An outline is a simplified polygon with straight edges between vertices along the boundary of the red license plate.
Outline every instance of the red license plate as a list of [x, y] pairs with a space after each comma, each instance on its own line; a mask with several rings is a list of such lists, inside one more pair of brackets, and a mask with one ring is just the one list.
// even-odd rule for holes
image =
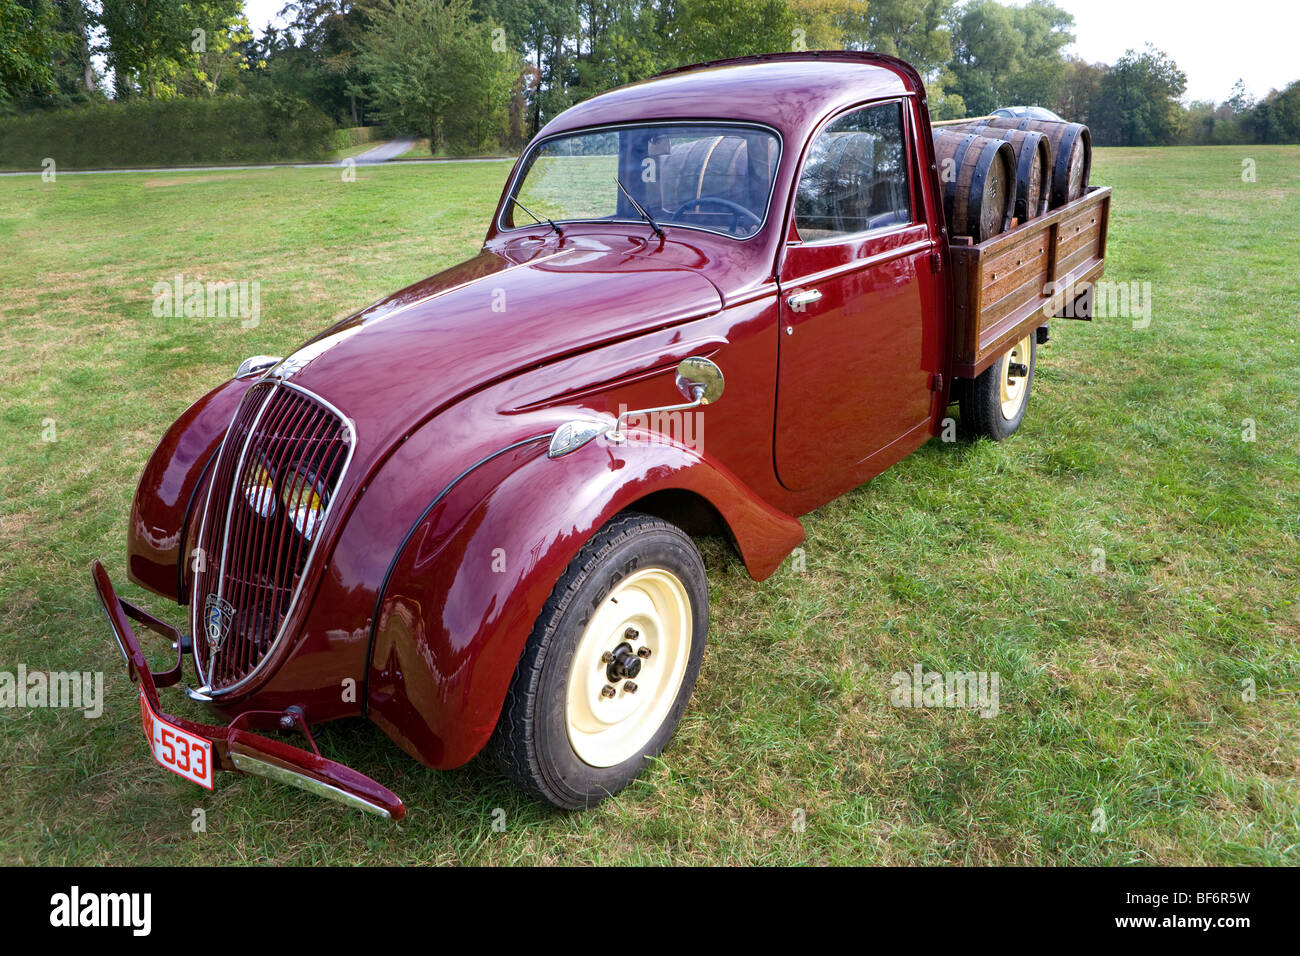
[[140, 696], [142, 718], [145, 735], [150, 745], [153, 755], [159, 764], [177, 774], [208, 789], [213, 789], [212, 774], [212, 742], [188, 732], [170, 723], [154, 712], [142, 690]]

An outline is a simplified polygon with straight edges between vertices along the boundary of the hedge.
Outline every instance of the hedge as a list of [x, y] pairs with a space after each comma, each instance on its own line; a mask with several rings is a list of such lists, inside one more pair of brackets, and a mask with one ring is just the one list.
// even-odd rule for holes
[[335, 130], [334, 147], [338, 150], [345, 150], [366, 144], [384, 138], [387, 129], [382, 126], [363, 126], [342, 128]]
[[304, 101], [279, 95], [246, 98], [226, 97], [104, 103], [88, 107], [0, 117], [0, 167], [12, 169], [41, 169], [43, 160], [51, 157], [59, 168], [97, 168], [218, 164], [325, 159], [334, 148], [336, 128], [325, 114]]

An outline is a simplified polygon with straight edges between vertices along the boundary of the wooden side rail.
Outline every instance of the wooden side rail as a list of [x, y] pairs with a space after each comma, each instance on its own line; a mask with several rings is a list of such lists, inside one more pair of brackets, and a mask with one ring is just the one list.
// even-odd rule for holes
[[1083, 197], [979, 244], [954, 241], [951, 247], [954, 276], [954, 376], [974, 378], [1027, 333], [1060, 314], [1088, 283], [1094, 282], [1103, 274], [1111, 194], [1111, 187], [1091, 187]]

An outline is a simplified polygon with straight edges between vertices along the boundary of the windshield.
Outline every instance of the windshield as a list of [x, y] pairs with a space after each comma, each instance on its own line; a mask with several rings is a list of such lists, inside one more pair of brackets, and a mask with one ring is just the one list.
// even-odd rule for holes
[[627, 221], [648, 224], [618, 186], [619, 182], [660, 226], [685, 226], [745, 239], [757, 233], [766, 218], [779, 151], [779, 138], [769, 130], [744, 125], [654, 124], [569, 134], [548, 139], [533, 149], [501, 218], [505, 229], [532, 224], [535, 216], [544, 221]]

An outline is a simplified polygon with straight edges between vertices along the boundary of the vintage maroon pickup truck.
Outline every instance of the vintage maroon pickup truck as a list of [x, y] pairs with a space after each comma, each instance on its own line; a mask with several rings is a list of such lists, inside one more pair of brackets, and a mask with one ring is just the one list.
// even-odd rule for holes
[[[548, 123], [512, 168], [480, 254], [341, 320], [286, 358], [254, 357], [175, 421], [143, 471], [129, 521], [126, 571], [134, 582], [188, 609], [176, 628], [119, 598], [99, 561], [91, 575], [138, 690], [147, 741], [158, 763], [208, 788], [217, 769], [268, 776], [395, 819], [406, 808], [382, 785], [321, 755], [309, 728], [338, 718], [365, 717], [430, 768], [457, 768], [486, 748], [527, 791], [562, 808], [586, 807], [623, 787], [669, 742], [700, 672], [709, 620], [708, 581], [692, 535], [722, 535], [757, 581], [771, 575], [804, 537], [798, 517], [870, 479], [942, 431], [954, 399], [969, 432], [1003, 439], [1020, 425], [1047, 324], [1103, 267], [1109, 189], [1095, 189], [981, 244], [949, 242], [923, 81], [909, 65], [885, 55], [840, 52], [758, 56], [683, 68], [582, 102]], [[186, 691], [223, 718], [209, 725], [165, 713], [157, 689], [182, 682], [188, 656], [198, 677]], [[174, 646], [175, 664], [155, 674], [139, 646], [138, 627], [159, 633]]]

